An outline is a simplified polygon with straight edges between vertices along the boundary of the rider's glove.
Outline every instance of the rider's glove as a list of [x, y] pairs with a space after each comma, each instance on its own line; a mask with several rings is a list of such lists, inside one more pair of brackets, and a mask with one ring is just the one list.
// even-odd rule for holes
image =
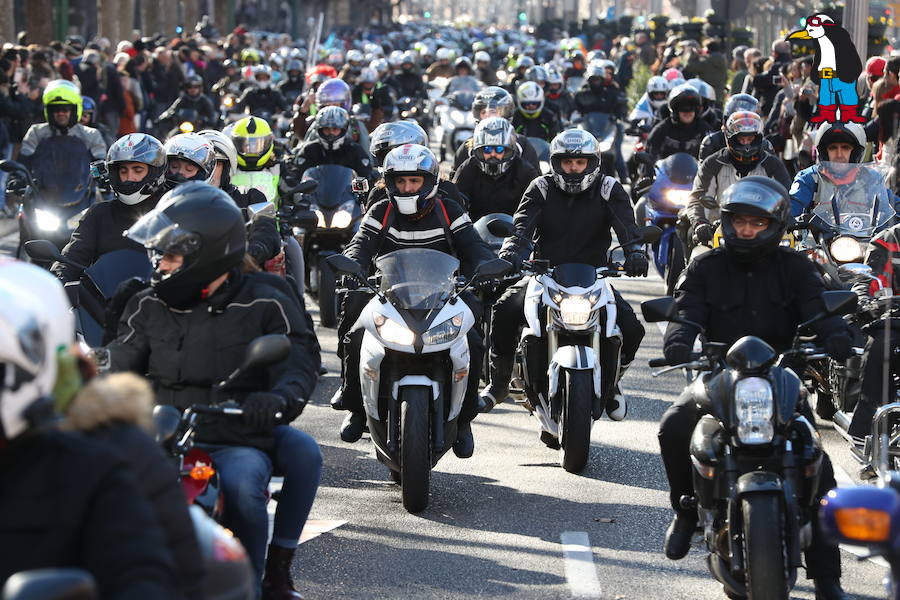
[[715, 231], [711, 224], [706, 222], [701, 222], [694, 227], [694, 236], [698, 244], [705, 245], [710, 244], [713, 239]]
[[692, 349], [688, 345], [680, 343], [672, 343], [664, 345], [664, 355], [668, 364], [671, 365], [677, 365], [689, 362], [691, 359]]
[[853, 355], [852, 339], [845, 331], [840, 331], [831, 334], [825, 341], [825, 347], [829, 356], [836, 360], [841, 361], [848, 359]]
[[649, 263], [646, 255], [643, 250], [633, 250], [625, 257], [624, 268], [625, 274], [630, 277], [646, 277], [648, 273]]
[[248, 395], [242, 404], [244, 422], [256, 430], [262, 432], [270, 432], [277, 422], [276, 413], [285, 411], [286, 401], [282, 396], [269, 392], [255, 392]]
[[511, 272], [515, 273], [521, 271], [522, 267], [522, 259], [518, 252], [511, 250], [504, 250], [500, 252], [499, 257], [500, 258], [509, 262], [512, 266]]

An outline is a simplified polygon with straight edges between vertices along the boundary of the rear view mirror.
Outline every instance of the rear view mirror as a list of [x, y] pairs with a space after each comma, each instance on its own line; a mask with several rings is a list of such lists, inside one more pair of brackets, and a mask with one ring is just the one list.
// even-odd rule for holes
[[834, 290], [824, 292], [822, 297], [825, 305], [826, 312], [830, 315], [841, 315], [848, 314], [856, 310], [858, 302], [858, 297], [854, 292], [846, 290]]
[[55, 244], [48, 240], [32, 240], [25, 242], [24, 248], [29, 257], [36, 260], [49, 262], [54, 261], [64, 261], [64, 258]]
[[27, 174], [27, 169], [20, 163], [16, 161], [12, 160], [0, 160], [0, 170], [8, 173], [12, 173], [18, 171], [26, 172]]
[[847, 263], [837, 267], [840, 275], [848, 278], [863, 279], [869, 279], [873, 277], [872, 272], [872, 267], [862, 263]]
[[251, 204], [248, 206], [248, 210], [251, 221], [258, 219], [256, 218], [265, 217], [274, 218], [277, 212], [274, 203], [268, 201]]
[[638, 229], [638, 235], [640, 236], [640, 240], [646, 243], [656, 243], [661, 237], [663, 232], [661, 228], [653, 225], [648, 225]]
[[501, 258], [496, 258], [483, 263], [476, 269], [476, 276], [484, 278], [494, 277], [502, 275], [510, 271], [512, 267], [511, 263]]
[[2, 600], [95, 600], [97, 596], [96, 586], [93, 577], [86, 571], [79, 569], [48, 568], [19, 572], [10, 576], [3, 587], [2, 594]]
[[309, 231], [314, 229], [318, 226], [319, 220], [318, 216], [314, 211], [308, 210], [298, 212], [292, 220], [294, 225], [300, 227]]
[[327, 264], [331, 267], [334, 272], [339, 273], [352, 275], [362, 279], [363, 276], [362, 269], [360, 265], [354, 260], [341, 254], [332, 254], [326, 258]]
[[153, 410], [153, 419], [156, 444], [163, 444], [173, 437], [177, 430], [181, 420], [181, 414], [175, 406], [167, 405], [156, 405]]
[[255, 338], [248, 346], [246, 352], [244, 362], [241, 368], [242, 371], [270, 365], [281, 361], [287, 357], [290, 352], [291, 347], [290, 342], [286, 336], [282, 334], [270, 334]]
[[295, 193], [310, 193], [317, 189], [318, 181], [311, 179], [307, 179], [300, 182], [295, 189]]
[[488, 231], [493, 235], [497, 237], [510, 237], [514, 231], [514, 227], [512, 223], [504, 220], [495, 218], [489, 221], [487, 225]]
[[649, 323], [671, 321], [677, 317], [677, 306], [674, 298], [670, 297], [663, 297], [641, 302], [641, 309], [644, 320]]

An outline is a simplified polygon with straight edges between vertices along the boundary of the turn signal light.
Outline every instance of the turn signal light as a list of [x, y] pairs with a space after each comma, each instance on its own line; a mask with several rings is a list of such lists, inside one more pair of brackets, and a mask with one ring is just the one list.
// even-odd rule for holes
[[865, 508], [842, 508], [835, 511], [835, 521], [841, 533], [847, 538], [867, 542], [884, 542], [888, 540], [890, 529], [890, 515], [884, 511]]
[[198, 464], [193, 467], [190, 472], [190, 477], [195, 480], [200, 481], [208, 481], [215, 473], [215, 469], [208, 465]]

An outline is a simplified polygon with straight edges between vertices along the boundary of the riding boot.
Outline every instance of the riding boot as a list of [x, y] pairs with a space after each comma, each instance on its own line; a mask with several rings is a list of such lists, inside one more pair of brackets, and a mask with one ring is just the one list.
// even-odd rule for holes
[[484, 388], [480, 394], [480, 412], [489, 412], [496, 405], [501, 403], [506, 400], [509, 392], [509, 386], [512, 375], [515, 357], [513, 356], [499, 356], [491, 352], [490, 361], [490, 384]]
[[273, 544], [269, 545], [264, 577], [262, 583], [262, 594], [263, 600], [303, 600], [303, 596], [295, 590], [290, 574], [290, 569], [296, 548], [285, 548]]
[[857, 105], [840, 105], [841, 120], [844, 122], [867, 123], [867, 118], [857, 114]]
[[822, 105], [820, 104], [818, 108], [818, 112], [808, 120], [811, 123], [834, 122], [836, 118], [837, 105]]

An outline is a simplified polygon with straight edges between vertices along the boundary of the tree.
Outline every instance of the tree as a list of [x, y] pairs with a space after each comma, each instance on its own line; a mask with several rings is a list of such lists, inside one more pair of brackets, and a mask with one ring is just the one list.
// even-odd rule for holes
[[[29, 0], [25, 5], [25, 24], [28, 35], [29, 43], [48, 44], [53, 38], [53, 32], [52, 28], [53, 22], [52, 0]], [[10, 18], [12, 15], [12, 9], [7, 14]]]

